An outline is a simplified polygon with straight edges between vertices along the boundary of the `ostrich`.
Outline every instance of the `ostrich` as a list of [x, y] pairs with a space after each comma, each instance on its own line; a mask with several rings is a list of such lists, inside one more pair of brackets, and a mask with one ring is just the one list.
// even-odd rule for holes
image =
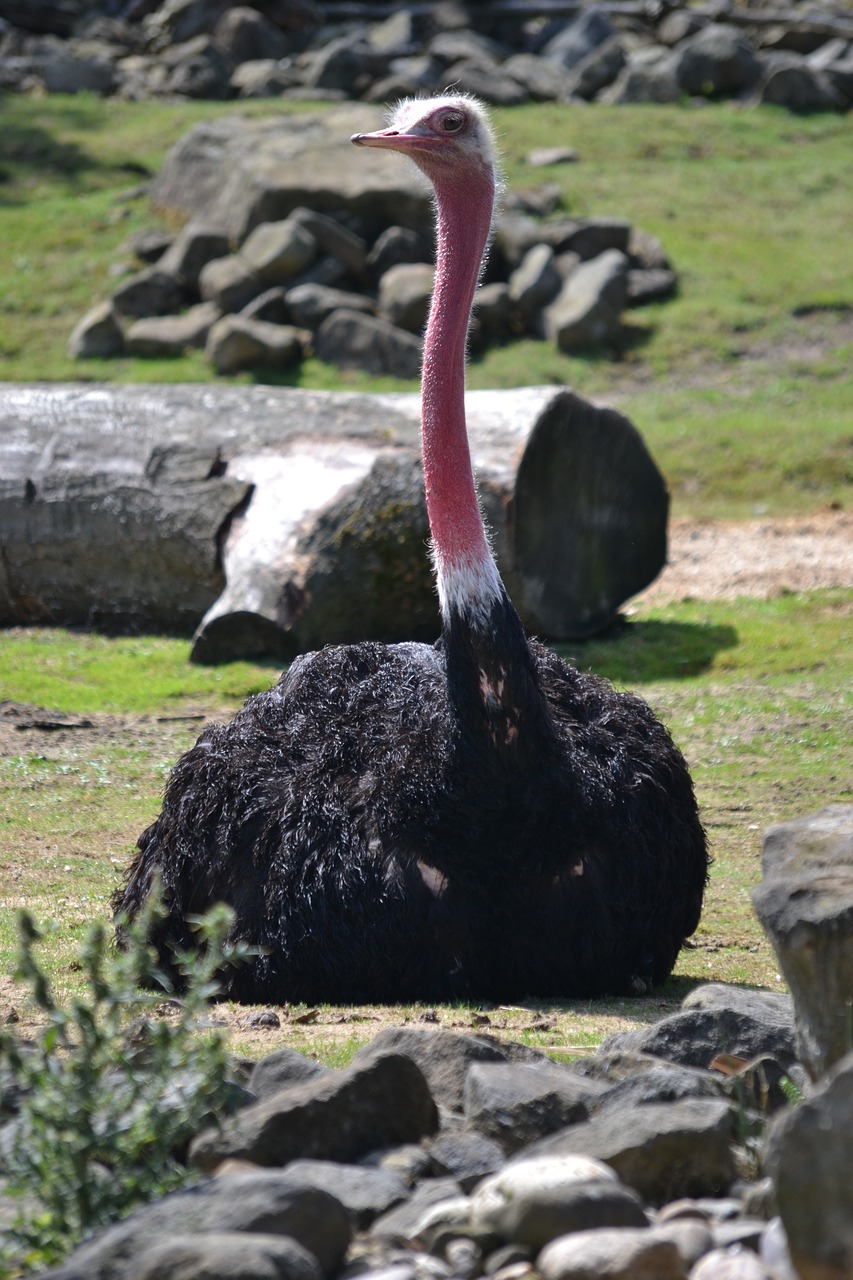
[[425, 337], [422, 388], [422, 449], [433, 558], [442, 622], [437, 645], [362, 643], [300, 656], [271, 690], [250, 698], [228, 725], [208, 728], [170, 774], [160, 815], [139, 839], [137, 854], [113, 903], [125, 920], [137, 914], [158, 874], [168, 911], [154, 940], [165, 963], [171, 947], [192, 945], [186, 917], [222, 899], [235, 910], [234, 936], [258, 949], [252, 960], [225, 976], [227, 994], [243, 1002], [355, 1002], [593, 996], [643, 991], [669, 976], [683, 941], [697, 926], [708, 869], [705, 841], [685, 760], [645, 702], [571, 666], [524, 633], [492, 557], [477, 500], [467, 440], [464, 403], [466, 341], [472, 302], [491, 228], [496, 184], [494, 147], [485, 112], [471, 97], [454, 95], [401, 103], [388, 129], [353, 136], [354, 144], [402, 152], [418, 165], [435, 187], [438, 240], [434, 295]]

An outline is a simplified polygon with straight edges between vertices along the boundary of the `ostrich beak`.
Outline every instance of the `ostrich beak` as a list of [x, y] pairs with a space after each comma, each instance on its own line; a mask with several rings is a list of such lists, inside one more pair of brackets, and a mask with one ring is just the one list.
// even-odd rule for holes
[[432, 151], [441, 147], [442, 140], [433, 136], [422, 135], [417, 133], [402, 133], [398, 130], [388, 129], [362, 134], [352, 134], [351, 141], [354, 145], [380, 148], [405, 152], [416, 150]]

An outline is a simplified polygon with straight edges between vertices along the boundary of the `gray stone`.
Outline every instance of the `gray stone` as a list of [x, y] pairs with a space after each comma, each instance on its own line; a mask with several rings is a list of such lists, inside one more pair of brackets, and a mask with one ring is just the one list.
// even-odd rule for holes
[[411, 1059], [395, 1053], [377, 1053], [368, 1061], [355, 1061], [349, 1069], [307, 1080], [268, 1100], [246, 1108], [214, 1130], [203, 1132], [191, 1145], [192, 1162], [208, 1170], [226, 1158], [235, 1156], [271, 1166], [299, 1158], [351, 1161], [378, 1147], [415, 1140], [436, 1131], [438, 1115], [425, 1078]]
[[299, 83], [299, 78], [291, 67], [284, 65], [271, 58], [264, 58], [240, 63], [231, 74], [229, 85], [233, 92], [243, 99], [277, 97], [282, 95]]
[[561, 288], [562, 280], [554, 264], [554, 252], [548, 245], [540, 244], [528, 250], [519, 266], [511, 274], [508, 283], [509, 300], [514, 304], [526, 326], [533, 332], [538, 331], [540, 313], [556, 296]]
[[428, 251], [424, 238], [417, 232], [407, 228], [391, 226], [379, 235], [373, 245], [366, 259], [367, 268], [377, 278], [392, 267], [404, 263], [416, 263], [428, 261]]
[[147, 45], [157, 51], [188, 40], [212, 30], [222, 15], [230, 6], [230, 0], [163, 0], [156, 10], [144, 18], [143, 25]]
[[486, 339], [502, 341], [509, 337], [513, 330], [513, 305], [510, 299], [508, 284], [497, 281], [480, 287], [475, 295], [473, 313], [474, 317]]
[[413, 1238], [423, 1225], [432, 1209], [445, 1203], [458, 1201], [462, 1190], [456, 1180], [450, 1177], [433, 1177], [422, 1181], [407, 1200], [377, 1219], [369, 1230], [372, 1236], [394, 1236]]
[[[619, 1188], [618, 1178], [605, 1163], [585, 1155], [565, 1154], [535, 1156], [526, 1154], [482, 1182], [471, 1196], [470, 1218], [473, 1229], [537, 1248], [545, 1241], [561, 1233], [560, 1222], [577, 1219], [578, 1195], [582, 1199], [590, 1195], [594, 1187]], [[523, 1238], [517, 1233], [525, 1229], [529, 1238]]]
[[837, 111], [843, 108], [843, 99], [828, 72], [812, 68], [802, 59], [792, 54], [775, 57], [762, 77], [757, 93], [757, 99], [760, 103], [782, 106], [793, 112], [804, 114], [825, 111]]
[[211, 327], [205, 347], [207, 357], [218, 374], [231, 374], [260, 365], [275, 368], [286, 368], [300, 362], [303, 354], [300, 334], [293, 326], [272, 324], [265, 321], [250, 319], [243, 315], [225, 315]]
[[200, 304], [179, 315], [140, 318], [130, 325], [125, 336], [126, 351], [131, 355], [152, 358], [178, 356], [190, 348], [204, 347], [211, 329], [220, 317], [221, 313], [216, 303], [208, 302]]
[[158, 261], [158, 268], [176, 277], [188, 291], [197, 291], [199, 279], [202, 268], [210, 261], [223, 258], [229, 254], [230, 248], [228, 237], [218, 230], [196, 222], [192, 222], [183, 228]]
[[779, 963], [793, 996], [796, 1023], [797, 1055], [815, 1079], [851, 1049], [851, 1002], [853, 998], [853, 805], [832, 805], [811, 816], [767, 829], [762, 854], [763, 881], [753, 893], [755, 910], [776, 951]]
[[328, 316], [317, 332], [315, 340], [316, 355], [322, 360], [345, 367], [362, 369], [375, 374], [387, 374], [399, 378], [416, 379], [421, 371], [422, 345], [418, 338], [397, 328], [384, 320], [346, 309], [341, 309]]
[[80, 320], [74, 328], [70, 336], [67, 347], [68, 355], [73, 359], [111, 358], [123, 353], [124, 339], [123, 331], [114, 307], [111, 301], [103, 301], [90, 309]]
[[725, 1095], [724, 1084], [718, 1074], [689, 1067], [660, 1062], [646, 1069], [644, 1065], [635, 1073], [630, 1074], [590, 1101], [589, 1110], [592, 1115], [599, 1115], [629, 1107], [701, 1098], [722, 1099]]
[[678, 1195], [718, 1195], [729, 1187], [735, 1174], [731, 1145], [733, 1116], [728, 1102], [711, 1099], [690, 1099], [682, 1101], [623, 1107], [572, 1126], [534, 1144], [527, 1150], [526, 1157], [571, 1153], [592, 1156], [609, 1164], [623, 1182], [637, 1191], [649, 1203], [660, 1205]]
[[505, 1156], [502, 1146], [480, 1133], [463, 1132], [441, 1133], [430, 1144], [430, 1154], [436, 1174], [452, 1176], [466, 1192], [470, 1191], [481, 1179], [493, 1173], [504, 1164]]
[[224, 312], [239, 312], [265, 289], [263, 282], [240, 255], [234, 254], [207, 263], [200, 272], [198, 288], [203, 300], [213, 302]]
[[64, 53], [45, 61], [38, 75], [48, 93], [75, 94], [79, 92], [92, 92], [108, 96], [115, 91], [118, 79], [115, 63], [104, 58], [76, 56], [72, 53]]
[[599, 101], [614, 104], [629, 104], [652, 103], [665, 104], [677, 102], [681, 93], [676, 75], [677, 55], [671, 53], [664, 57], [655, 50], [652, 58], [631, 58], [612, 84], [600, 93]]
[[243, 1232], [224, 1232], [215, 1230], [203, 1235], [178, 1234], [144, 1248], [127, 1273], [127, 1280], [224, 1280], [322, 1280], [322, 1272], [316, 1259], [296, 1241], [278, 1235]]
[[263, 223], [255, 227], [240, 247], [240, 257], [265, 285], [269, 286], [288, 282], [299, 275], [311, 265], [318, 253], [318, 244], [309, 230], [295, 218], [291, 217], [281, 222]]
[[802, 1280], [821, 1280], [853, 1274], [853, 1148], [849, 1142], [853, 1127], [853, 1053], [848, 1053], [805, 1101], [776, 1118], [768, 1133], [764, 1164], [774, 1183], [776, 1200], [793, 1264]]
[[664, 268], [650, 268], [646, 269], [631, 269], [628, 273], [626, 306], [635, 307], [669, 299], [677, 293], [678, 281], [677, 276], [672, 270]]
[[759, 59], [737, 27], [723, 23], [711, 23], [681, 43], [676, 53], [675, 72], [679, 87], [685, 93], [710, 97], [738, 94], [752, 87], [759, 78], [761, 69]]
[[588, 54], [615, 34], [615, 28], [605, 13], [593, 6], [582, 10], [579, 16], [551, 38], [541, 51], [543, 55], [568, 70], [580, 63]]
[[543, 229], [533, 217], [520, 213], [505, 213], [496, 218], [493, 246], [504, 259], [512, 270], [519, 266], [526, 253], [543, 239]]
[[616, 341], [620, 331], [620, 318], [627, 301], [628, 258], [618, 250], [609, 250], [586, 262], [582, 262], [564, 283], [560, 293], [544, 314], [545, 335], [562, 351], [570, 351], [585, 346]]
[[555, 165], [570, 164], [577, 162], [578, 156], [577, 152], [573, 147], [563, 146], [538, 148], [528, 154], [526, 158], [528, 164], [534, 167], [546, 167]]
[[175, 238], [167, 232], [151, 228], [146, 228], [132, 236], [129, 243], [136, 258], [150, 265], [161, 259]]
[[326, 214], [342, 210], [382, 223], [403, 225], [416, 229], [431, 225], [431, 203], [427, 188], [411, 166], [401, 165], [375, 148], [358, 150], [351, 145], [350, 135], [383, 127], [382, 112], [364, 104], [350, 104], [322, 115], [276, 116], [272, 119], [244, 119], [233, 116], [202, 122], [186, 133], [170, 151], [152, 185], [151, 196], [158, 205], [220, 226], [239, 242], [258, 223], [280, 221], [300, 205]]
[[715, 1248], [707, 1253], [690, 1272], [689, 1280], [775, 1280], [753, 1251], [739, 1248]]
[[563, 1185], [545, 1185], [515, 1186], [502, 1202], [496, 1201], [489, 1212], [484, 1211], [480, 1197], [486, 1189], [472, 1197], [471, 1223], [480, 1230], [487, 1229], [499, 1237], [537, 1251], [559, 1237], [574, 1232], [611, 1227], [647, 1227], [649, 1223], [638, 1195], [618, 1182], [594, 1179], [579, 1180]]
[[553, 101], [560, 97], [564, 90], [566, 79], [565, 70], [550, 59], [530, 53], [518, 53], [507, 59], [501, 67], [502, 74], [511, 78], [524, 88], [533, 101]]
[[223, 13], [213, 31], [213, 39], [231, 61], [237, 64], [259, 59], [281, 59], [290, 52], [290, 43], [281, 30], [255, 9], [242, 5], [235, 5]]
[[623, 253], [628, 253], [632, 234], [631, 224], [622, 219], [601, 217], [561, 223], [556, 222], [542, 229], [549, 233], [549, 241], [557, 252], [571, 252], [576, 254], [583, 262], [597, 257], [608, 250], [617, 250]]
[[226, 100], [232, 95], [230, 80], [234, 67], [231, 61], [208, 35], [200, 35], [181, 45], [172, 46], [163, 57], [164, 62], [171, 65], [163, 86], [163, 92], [197, 99]]
[[484, 66], [474, 61], [463, 61], [449, 67], [446, 74], [448, 82], [453, 84], [458, 91], [471, 94], [489, 104], [503, 107], [516, 106], [528, 100], [528, 92], [520, 82], [505, 75], [502, 67]]
[[288, 1174], [295, 1183], [301, 1186], [317, 1188], [327, 1192], [343, 1205], [356, 1229], [363, 1230], [370, 1226], [375, 1219], [409, 1197], [409, 1190], [400, 1177], [388, 1170], [319, 1159], [299, 1159], [291, 1162], [287, 1167]]
[[589, 100], [595, 98], [601, 91], [614, 82], [626, 63], [626, 55], [621, 37], [614, 34], [590, 52], [573, 67], [566, 80], [561, 93], [563, 99], [574, 97]]
[[435, 274], [433, 267], [423, 262], [393, 266], [382, 275], [379, 284], [378, 302], [380, 315], [390, 323], [412, 333], [421, 334], [424, 330], [432, 294]]
[[293, 1049], [283, 1048], [262, 1058], [255, 1065], [248, 1080], [248, 1088], [258, 1100], [264, 1100], [289, 1087], [300, 1082], [326, 1073], [327, 1069], [316, 1061]]
[[261, 320], [276, 324], [287, 324], [291, 318], [287, 302], [287, 292], [283, 286], [274, 286], [259, 294], [246, 304], [239, 313], [247, 318]]
[[369, 297], [317, 284], [301, 284], [287, 291], [287, 306], [290, 318], [294, 324], [315, 331], [336, 309], [343, 308], [368, 314], [375, 313], [375, 305]]
[[630, 232], [627, 250], [632, 268], [641, 269], [659, 269], [663, 270], [672, 269], [672, 265], [659, 239], [651, 233], [641, 228], [632, 225]]
[[315, 52], [309, 55], [310, 60], [302, 78], [308, 88], [339, 91], [350, 97], [356, 97], [367, 81], [375, 76], [383, 64], [380, 56], [364, 42], [347, 35], [330, 41]]
[[475, 1062], [468, 1069], [464, 1087], [464, 1110], [467, 1124], [499, 1142], [507, 1152], [514, 1152], [543, 1136], [588, 1117], [590, 1104], [605, 1091], [597, 1082], [586, 1080], [547, 1061], [536, 1063]]
[[687, 8], [681, 8], [673, 10], [665, 15], [657, 26], [656, 33], [657, 40], [661, 43], [668, 46], [675, 46], [703, 29], [708, 20], [706, 16]]
[[321, 252], [335, 259], [343, 265], [349, 274], [357, 279], [361, 279], [365, 274], [367, 247], [364, 239], [333, 218], [306, 208], [297, 208], [290, 216], [290, 220], [305, 228], [314, 239]]
[[[341, 1264], [352, 1233], [346, 1210], [329, 1193], [296, 1185], [286, 1171], [267, 1171], [233, 1174], [208, 1181], [190, 1189], [171, 1193], [136, 1212], [77, 1248], [55, 1274], [57, 1280], [135, 1280], [138, 1261], [152, 1244], [189, 1234], [202, 1240], [212, 1233], [289, 1237], [317, 1260], [324, 1275], [331, 1278]], [[295, 1265], [297, 1256], [294, 1249], [290, 1255]]]
[[531, 1060], [543, 1062], [543, 1056], [535, 1051], [484, 1037], [451, 1032], [441, 1028], [430, 1030], [407, 1027], [390, 1027], [381, 1032], [355, 1055], [354, 1063], [369, 1062], [376, 1054], [391, 1052], [408, 1056], [424, 1074], [435, 1101], [456, 1111], [462, 1111], [466, 1077], [470, 1066], [475, 1063], [508, 1062], [518, 1054]]
[[429, 55], [442, 63], [445, 68], [463, 61], [471, 61], [483, 66], [496, 67], [506, 56], [507, 50], [495, 41], [470, 28], [466, 25], [455, 30], [443, 31], [432, 37], [428, 45]]
[[682, 1011], [665, 1017], [643, 1030], [618, 1033], [609, 1037], [602, 1047], [605, 1052], [627, 1050], [651, 1055], [688, 1066], [707, 1068], [718, 1053], [733, 1054], [750, 1060], [765, 1052], [771, 1054], [786, 1066], [796, 1060], [793, 1009], [790, 998], [779, 993], [753, 992], [722, 984], [708, 984], [695, 989], [686, 997]]
[[685, 1274], [682, 1257], [674, 1242], [649, 1230], [635, 1227], [619, 1227], [606, 1229], [578, 1231], [555, 1240], [544, 1248], [537, 1260], [537, 1270], [544, 1280], [592, 1280], [600, 1277], [609, 1280], [684, 1280]]
[[112, 303], [116, 310], [125, 316], [138, 318], [165, 314], [178, 310], [185, 302], [185, 291], [174, 275], [164, 272], [156, 265], [131, 277], [113, 292]]

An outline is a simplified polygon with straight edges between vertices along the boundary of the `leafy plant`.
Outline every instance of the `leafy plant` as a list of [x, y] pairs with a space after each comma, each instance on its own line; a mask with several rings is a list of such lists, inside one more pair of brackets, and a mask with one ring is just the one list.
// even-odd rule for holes
[[9, 1235], [15, 1253], [5, 1259], [6, 1274], [56, 1263], [92, 1229], [122, 1217], [139, 1204], [177, 1188], [192, 1176], [182, 1157], [190, 1137], [229, 1103], [228, 1060], [223, 1033], [207, 1021], [208, 1002], [219, 992], [218, 971], [242, 958], [247, 948], [227, 942], [233, 914], [222, 904], [194, 921], [201, 942], [197, 951], [175, 954], [186, 983], [178, 999], [146, 939], [161, 909], [156, 897], [128, 929], [124, 951], [113, 951], [105, 924], [93, 925], [78, 953], [86, 988], [64, 1006], [56, 1000], [37, 951], [44, 935], [28, 912], [20, 913], [17, 977], [26, 983], [45, 1023], [32, 1046], [21, 1045], [7, 1030], [0, 1040], [2, 1055], [23, 1098], [19, 1114], [6, 1128], [4, 1150], [8, 1190], [23, 1200]]

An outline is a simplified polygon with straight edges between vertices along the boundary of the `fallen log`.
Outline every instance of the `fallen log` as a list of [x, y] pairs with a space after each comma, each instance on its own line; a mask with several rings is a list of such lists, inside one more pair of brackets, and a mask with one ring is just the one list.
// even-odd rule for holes
[[[31, 387], [6, 385], [0, 391], [0, 624], [40, 623], [194, 632], [193, 658], [207, 662], [271, 652], [284, 660], [322, 643], [435, 637], [439, 620], [426, 551], [428, 532], [419, 451], [417, 395], [358, 395], [257, 387]], [[652, 582], [665, 563], [668, 498], [665, 484], [639, 433], [625, 417], [561, 389], [530, 388], [473, 393], [467, 399], [471, 448], [501, 573], [528, 628], [550, 638], [586, 637], [610, 625], [623, 602]]]

